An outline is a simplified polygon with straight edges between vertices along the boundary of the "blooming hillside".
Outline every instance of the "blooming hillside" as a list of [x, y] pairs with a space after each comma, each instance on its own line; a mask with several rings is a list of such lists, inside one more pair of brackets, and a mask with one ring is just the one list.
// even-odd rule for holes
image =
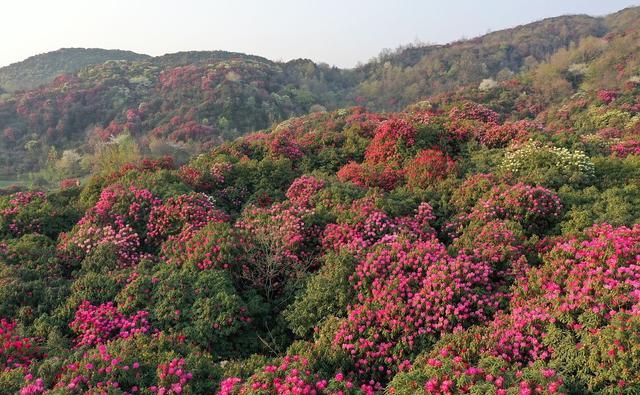
[[[225, 143], [177, 167], [170, 158], [132, 162], [113, 172], [96, 175], [83, 184], [64, 182], [58, 190], [46, 192], [20, 191], [0, 198], [0, 392], [28, 394], [94, 393], [123, 394], [340, 394], [373, 393], [606, 394], [633, 393], [640, 388], [640, 191], [639, 120], [640, 86], [618, 71], [623, 82], [607, 90], [597, 86], [558, 105], [548, 104], [543, 116], [534, 121], [511, 107], [504, 112], [495, 95], [476, 92], [476, 102], [456, 94], [418, 103], [396, 113], [377, 114], [358, 107], [293, 118], [272, 128]], [[501, 104], [516, 85], [508, 82], [492, 88], [503, 92]], [[565, 117], [557, 108], [573, 108]]]

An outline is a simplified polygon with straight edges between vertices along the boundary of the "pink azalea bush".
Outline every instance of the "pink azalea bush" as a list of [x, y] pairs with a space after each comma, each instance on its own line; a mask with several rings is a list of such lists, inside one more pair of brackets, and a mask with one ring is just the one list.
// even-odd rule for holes
[[76, 342], [76, 346], [90, 346], [104, 343], [115, 338], [127, 338], [138, 333], [146, 333], [151, 329], [147, 320], [148, 314], [146, 311], [139, 311], [129, 316], [123, 314], [110, 302], [97, 306], [93, 305], [85, 300], [76, 310], [74, 319], [69, 326], [77, 335]]

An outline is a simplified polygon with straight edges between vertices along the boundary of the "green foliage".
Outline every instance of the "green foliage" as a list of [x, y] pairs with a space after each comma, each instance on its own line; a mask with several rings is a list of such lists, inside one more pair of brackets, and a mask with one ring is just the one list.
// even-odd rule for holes
[[339, 253], [330, 253], [324, 257], [322, 268], [310, 278], [304, 290], [288, 308], [284, 314], [290, 328], [297, 336], [304, 337], [309, 335], [312, 330], [322, 324], [325, 319], [332, 316], [341, 317], [345, 315], [347, 306], [354, 301], [355, 292], [349, 278], [355, 271], [355, 258], [348, 251], [344, 250]]

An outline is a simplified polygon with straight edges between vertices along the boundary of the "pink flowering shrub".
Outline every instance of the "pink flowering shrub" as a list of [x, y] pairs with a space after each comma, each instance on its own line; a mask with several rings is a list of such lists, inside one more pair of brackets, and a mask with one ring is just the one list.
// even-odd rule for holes
[[197, 231], [190, 229], [186, 232], [180, 233], [177, 237], [171, 238], [163, 244], [162, 251], [164, 257], [168, 263], [180, 266], [186, 265], [202, 270], [213, 269], [236, 270], [241, 267], [245, 259], [243, 255], [247, 250], [240, 232], [232, 226], [225, 223], [213, 222]]
[[509, 221], [495, 220], [485, 223], [475, 224], [466, 228], [460, 238], [454, 240], [453, 246], [474, 259], [490, 263], [495, 271], [495, 275], [503, 279], [508, 279], [508, 283], [502, 284], [508, 287], [513, 279], [524, 276], [528, 267], [527, 255], [533, 255], [533, 248], [529, 246], [528, 240], [519, 224]]
[[184, 369], [185, 362], [183, 358], [178, 359], [176, 358], [167, 363], [162, 363], [158, 365], [158, 384], [150, 387], [149, 389], [152, 393], [160, 395], [177, 394], [182, 394], [187, 383], [192, 379], [193, 375]]
[[631, 140], [628, 140], [615, 144], [610, 147], [611, 151], [615, 156], [623, 158], [632, 155], [640, 155], [640, 141], [635, 139]]
[[76, 342], [77, 346], [90, 346], [104, 343], [115, 338], [126, 338], [133, 336], [137, 333], [146, 333], [151, 329], [147, 319], [148, 313], [144, 311], [139, 311], [130, 316], [123, 315], [111, 302], [96, 306], [94, 306], [86, 300], [77, 309], [74, 319], [69, 326], [77, 335]]
[[210, 222], [223, 222], [228, 219], [224, 213], [217, 209], [209, 197], [200, 193], [185, 195], [168, 198], [164, 203], [154, 206], [149, 215], [147, 230], [149, 237], [162, 240], [174, 237], [182, 232], [189, 235], [200, 229]]
[[115, 228], [111, 225], [106, 225], [102, 227], [84, 224], [76, 229], [71, 235], [65, 235], [62, 242], [59, 246], [60, 250], [67, 251], [72, 250], [80, 252], [81, 256], [89, 256], [101, 246], [113, 246], [120, 267], [129, 267], [137, 264], [144, 256], [140, 251], [141, 243], [139, 236], [130, 226], [126, 225], [120, 228]]
[[326, 394], [342, 395], [359, 393], [370, 394], [374, 393], [366, 386], [359, 388], [341, 373], [337, 373], [334, 377], [328, 380], [309, 369], [309, 362], [306, 358], [294, 355], [283, 358], [263, 367], [246, 380], [238, 377], [229, 377], [220, 382], [220, 390], [215, 394], [220, 395], [261, 394], [299, 394], [303, 395]]
[[137, 264], [144, 255], [143, 248], [147, 242], [147, 225], [151, 212], [162, 203], [160, 199], [156, 198], [150, 191], [133, 187], [125, 188], [117, 184], [103, 190], [97, 203], [87, 211], [83, 218], [77, 223], [73, 230], [63, 237], [59, 249], [65, 251], [75, 250], [86, 256], [99, 246], [107, 244], [115, 245], [120, 266], [129, 266]]
[[42, 232], [44, 223], [53, 213], [51, 212], [52, 208], [44, 192], [18, 192], [14, 194], [4, 197], [0, 197], [0, 235], [17, 237], [27, 233], [38, 232]]
[[[148, 346], [144, 349], [135, 342], [130, 343], [116, 343], [109, 345], [101, 345], [83, 352], [61, 367], [60, 371], [54, 378], [51, 386], [52, 393], [59, 391], [71, 394], [106, 393], [131, 394], [139, 393], [172, 394], [190, 393], [190, 380], [194, 375], [185, 368], [185, 360], [181, 358], [175, 358], [157, 365], [147, 359], [151, 358], [166, 357], [161, 353]], [[22, 390], [25, 394], [38, 393], [48, 393], [41, 383], [37, 386], [37, 381], [33, 384], [27, 384]], [[143, 338], [145, 342], [154, 341], [161, 342], [161, 339]], [[27, 392], [31, 391], [40, 390], [40, 392]]]
[[286, 193], [286, 196], [290, 202], [303, 206], [309, 206], [310, 200], [315, 193], [324, 188], [325, 182], [312, 176], [303, 176], [293, 181]]
[[443, 245], [433, 239], [425, 241], [412, 242], [402, 238], [391, 238], [375, 248], [357, 266], [352, 281], [358, 294], [358, 303], [350, 307], [347, 319], [343, 322], [335, 336], [334, 343], [350, 354], [354, 361], [355, 373], [360, 377], [375, 381], [375, 387], [379, 387], [399, 371], [407, 370], [415, 353], [432, 343], [442, 334], [467, 327], [474, 323], [483, 322], [491, 318], [504, 296], [492, 283], [493, 270], [487, 262], [476, 262], [463, 255], [454, 258], [448, 255]]
[[299, 159], [305, 155], [298, 143], [294, 139], [291, 133], [285, 132], [283, 133], [278, 133], [273, 136], [269, 145], [269, 151], [274, 155], [280, 155], [292, 160]]
[[371, 206], [357, 207], [361, 202], [355, 201], [351, 209], [357, 213], [355, 217], [345, 221], [327, 225], [324, 232], [322, 241], [323, 249], [338, 251], [345, 247], [350, 251], [357, 253], [364, 251], [375, 244], [388, 235], [399, 235], [420, 240], [428, 240], [436, 233], [430, 224], [435, 218], [431, 206], [423, 202], [417, 209], [414, 215], [392, 218], [382, 211]]
[[616, 91], [610, 90], [599, 90], [597, 93], [597, 98], [605, 104], [610, 104], [618, 97], [618, 93]]
[[422, 355], [416, 359], [412, 370], [398, 374], [386, 389], [391, 393], [417, 393], [435, 395], [476, 393], [493, 393], [502, 395], [513, 394], [529, 395], [538, 394], [567, 394], [563, 378], [557, 371], [540, 362], [520, 368], [513, 369], [511, 365], [502, 359], [487, 355], [482, 351], [483, 339], [477, 331], [468, 331], [448, 336], [438, 343], [430, 353]]
[[515, 141], [524, 141], [531, 133], [530, 131], [541, 131], [541, 126], [530, 121], [522, 120], [524, 121], [512, 122], [507, 122], [503, 124], [497, 124], [489, 125], [483, 129], [482, 128], [474, 130], [476, 134], [475, 137], [480, 143], [489, 148], [503, 148]]
[[494, 111], [480, 104], [467, 101], [458, 106], [452, 107], [448, 114], [449, 121], [448, 130], [452, 140], [465, 142], [474, 136], [481, 136], [485, 134], [485, 130], [497, 127], [499, 119], [499, 115]]
[[272, 296], [279, 293], [289, 280], [296, 280], [314, 265], [314, 259], [320, 246], [319, 239], [324, 225], [323, 220], [313, 209], [297, 206], [289, 206], [285, 204], [275, 204], [269, 208], [248, 207], [236, 225], [245, 235], [247, 256], [246, 262], [241, 270], [243, 278], [257, 288]]
[[453, 228], [461, 229], [460, 227], [473, 222], [480, 222], [484, 223], [494, 220], [511, 220], [519, 223], [527, 233], [543, 232], [549, 229], [552, 224], [559, 219], [562, 212], [563, 206], [558, 196], [550, 190], [540, 186], [536, 187], [519, 183], [511, 186], [502, 184], [493, 188], [487, 193], [472, 207], [468, 213], [461, 213], [453, 222]]
[[495, 186], [499, 183], [497, 177], [492, 174], [479, 173], [469, 177], [456, 189], [454, 190], [450, 199], [451, 204], [459, 211], [466, 211], [475, 206], [477, 202]]

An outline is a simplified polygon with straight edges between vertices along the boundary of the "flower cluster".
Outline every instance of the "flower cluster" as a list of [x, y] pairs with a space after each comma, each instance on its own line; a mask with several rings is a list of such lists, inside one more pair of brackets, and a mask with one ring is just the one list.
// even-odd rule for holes
[[401, 235], [419, 240], [427, 240], [434, 236], [435, 232], [430, 223], [435, 219], [432, 208], [428, 203], [421, 203], [413, 216], [407, 216], [392, 218], [382, 211], [374, 207], [364, 206], [358, 206], [363, 202], [357, 201], [352, 204], [351, 210], [357, 212], [357, 217], [347, 222], [341, 222], [326, 225], [322, 239], [323, 249], [338, 251], [343, 247], [355, 253], [359, 253], [374, 245], [386, 236], [395, 235]]
[[157, 375], [159, 380], [157, 385], [152, 386], [149, 388], [150, 392], [159, 395], [182, 394], [185, 386], [193, 377], [192, 373], [188, 372], [184, 369], [185, 362], [183, 358], [178, 359], [176, 358], [167, 363], [163, 363], [159, 364], [157, 369], [158, 371]]
[[162, 240], [172, 236], [178, 235], [182, 232], [190, 235], [203, 227], [210, 222], [223, 222], [228, 220], [227, 216], [222, 212], [216, 208], [211, 198], [201, 193], [193, 193], [195, 194], [182, 195], [168, 198], [164, 203], [154, 206], [149, 215], [147, 230], [149, 237]]
[[371, 165], [367, 163], [362, 164], [351, 162], [342, 167], [337, 173], [338, 179], [344, 182], [351, 182], [361, 187], [377, 187], [386, 190], [393, 190], [402, 181], [403, 173], [401, 169], [397, 169], [387, 164]]
[[406, 167], [406, 175], [408, 186], [423, 188], [445, 178], [456, 171], [456, 166], [454, 160], [440, 150], [429, 149], [420, 151], [416, 156]]
[[283, 132], [285, 133], [277, 133], [271, 140], [269, 147], [270, 152], [276, 155], [280, 155], [292, 160], [299, 159], [305, 155], [301, 148], [294, 139], [291, 133]]
[[464, 255], [453, 257], [448, 255], [444, 246], [434, 239], [415, 242], [401, 238], [391, 238], [375, 248], [357, 265], [355, 274], [351, 280], [358, 294], [358, 304], [349, 307], [348, 315], [335, 336], [334, 342], [349, 354], [354, 361], [355, 373], [366, 380], [376, 380], [374, 387], [379, 388], [399, 371], [408, 369], [416, 347], [435, 341], [442, 334], [462, 329], [474, 323], [487, 321], [498, 308], [503, 294], [497, 291], [491, 282], [495, 275], [490, 264], [480, 261], [475, 261]]
[[640, 141], [635, 139], [631, 139], [633, 140], [628, 140], [620, 142], [615, 144], [610, 147], [612, 153], [617, 156], [622, 158], [626, 157], [630, 155], [640, 155]]
[[69, 326], [77, 335], [76, 342], [77, 346], [90, 346], [103, 343], [116, 338], [127, 338], [138, 333], [146, 333], [151, 329], [147, 320], [148, 314], [146, 311], [139, 311], [129, 316], [123, 314], [110, 302], [97, 306], [92, 305], [89, 301], [84, 301], [76, 311], [74, 319]]
[[410, 147], [415, 143], [416, 129], [409, 123], [403, 119], [393, 118], [385, 121], [380, 124], [376, 130], [374, 136], [365, 153], [365, 159], [367, 163], [374, 165], [382, 163], [393, 162], [399, 161], [401, 148], [405, 146]]
[[101, 227], [89, 223], [85, 223], [75, 229], [71, 235], [66, 235], [59, 247], [63, 250], [70, 250], [72, 247], [78, 249], [84, 256], [88, 256], [100, 246], [106, 245], [110, 245], [114, 247], [119, 267], [128, 267], [136, 265], [144, 256], [140, 251], [141, 241], [137, 233], [128, 225], [124, 225], [121, 227], [115, 227], [111, 225], [106, 225]]
[[458, 231], [464, 226], [473, 222], [485, 223], [495, 220], [509, 220], [517, 222], [528, 232], [533, 233], [542, 232], [548, 229], [561, 215], [563, 206], [558, 196], [550, 190], [540, 186], [536, 187], [519, 183], [511, 186], [502, 184], [494, 187], [480, 199], [475, 204], [468, 213], [462, 213], [454, 220], [451, 226]]
[[559, 185], [563, 183], [569, 183], [583, 182], [592, 178], [595, 174], [595, 170], [594, 165], [589, 158], [581, 151], [570, 151], [564, 148], [544, 146], [531, 141], [516, 150], [508, 152], [502, 164], [502, 168], [516, 177], [522, 177], [526, 180], [538, 181], [541, 176], [545, 178], [556, 177], [552, 181]]
[[0, 234], [7, 233], [13, 236], [19, 236], [26, 233], [39, 232], [42, 226], [42, 220], [38, 220], [29, 218], [29, 212], [41, 208], [47, 204], [47, 198], [44, 192], [18, 192], [14, 194], [0, 199]]
[[606, 104], [611, 104], [618, 97], [618, 93], [616, 91], [610, 90], [600, 90], [597, 92], [597, 96], [599, 100]]
[[220, 390], [216, 395], [229, 395], [251, 393], [295, 394], [308, 395], [327, 393], [327, 380], [320, 378], [318, 374], [312, 373], [308, 368], [309, 361], [296, 355], [284, 357], [280, 363], [263, 367], [261, 371], [253, 375], [245, 382], [241, 379], [237, 377], [230, 377], [222, 381]]
[[4, 318], [0, 318], [0, 372], [11, 369], [29, 366], [32, 360], [37, 356], [37, 352], [31, 339], [18, 335], [16, 329], [16, 323], [9, 321]]
[[312, 176], [302, 176], [293, 181], [286, 193], [286, 196], [290, 202], [303, 206], [308, 206], [313, 195], [325, 186], [325, 182]]
[[496, 124], [490, 125], [485, 129], [477, 129], [475, 132], [477, 133], [475, 137], [480, 143], [489, 148], [501, 148], [506, 146], [515, 141], [521, 141], [531, 134], [530, 130], [539, 131], [541, 126], [530, 121], [522, 120], [524, 121], [512, 122], [507, 122], [503, 124]]

